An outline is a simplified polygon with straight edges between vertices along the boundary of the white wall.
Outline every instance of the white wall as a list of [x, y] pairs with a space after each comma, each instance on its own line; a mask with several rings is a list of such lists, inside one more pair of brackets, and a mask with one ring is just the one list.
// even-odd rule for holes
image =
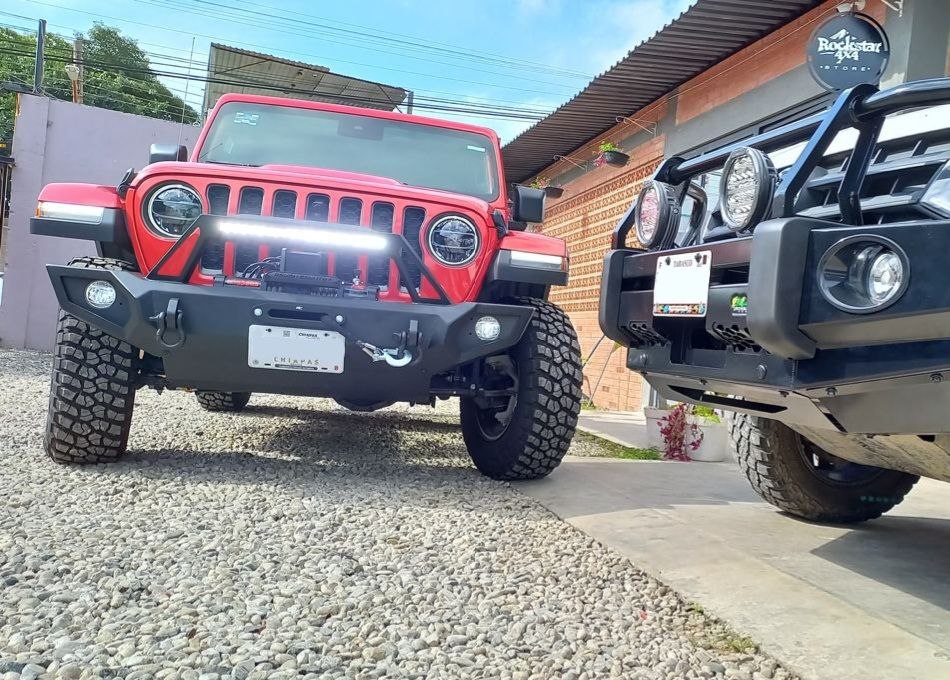
[[34, 214], [37, 195], [44, 185], [55, 182], [82, 182], [116, 185], [128, 167], [140, 169], [147, 164], [149, 145], [156, 143], [180, 143], [192, 147], [200, 130], [196, 127], [28, 95], [19, 95], [12, 152], [15, 163], [12, 178], [9, 230], [6, 235], [3, 292], [0, 302], [0, 346], [17, 348], [52, 349], [58, 307], [45, 268], [48, 263], [63, 264], [73, 257], [95, 253], [94, 245], [85, 241], [30, 235], [29, 218]]

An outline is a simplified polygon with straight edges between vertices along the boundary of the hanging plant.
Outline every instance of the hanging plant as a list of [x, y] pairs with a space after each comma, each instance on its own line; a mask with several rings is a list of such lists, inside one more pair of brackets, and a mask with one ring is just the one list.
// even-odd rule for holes
[[698, 425], [690, 421], [688, 416], [692, 413], [692, 407], [687, 404], [677, 404], [660, 419], [660, 433], [662, 437], [664, 446], [663, 459], [687, 462], [691, 460], [689, 452], [698, 450], [703, 440], [703, 431]]
[[560, 186], [551, 184], [547, 178], [541, 177], [537, 177], [528, 185], [532, 188], [543, 190], [546, 196], [552, 198], [559, 198], [563, 195], [564, 189]]
[[600, 167], [607, 165], [615, 167], [624, 167], [629, 161], [629, 156], [621, 151], [619, 147], [614, 143], [609, 141], [604, 141], [599, 144], [598, 148], [599, 154], [594, 160], [595, 166]]

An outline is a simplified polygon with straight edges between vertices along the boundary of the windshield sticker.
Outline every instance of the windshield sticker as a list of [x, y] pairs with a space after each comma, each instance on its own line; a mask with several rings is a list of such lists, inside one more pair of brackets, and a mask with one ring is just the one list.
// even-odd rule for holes
[[255, 113], [237, 112], [234, 117], [234, 124], [239, 124], [256, 125], [260, 116], [260, 113]]
[[476, 151], [481, 153], [485, 153], [486, 149], [483, 147], [481, 147], [473, 145], [467, 145], [467, 149], [472, 151]]

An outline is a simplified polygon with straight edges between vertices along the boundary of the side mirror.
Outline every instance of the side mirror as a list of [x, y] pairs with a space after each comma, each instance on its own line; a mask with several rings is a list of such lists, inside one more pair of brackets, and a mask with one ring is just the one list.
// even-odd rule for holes
[[153, 163], [169, 161], [186, 161], [188, 154], [187, 146], [181, 145], [157, 144], [151, 144], [149, 155], [149, 164]]
[[519, 185], [514, 186], [512, 213], [512, 220], [516, 222], [524, 222], [539, 223], [543, 221], [545, 192], [541, 189], [536, 189]]

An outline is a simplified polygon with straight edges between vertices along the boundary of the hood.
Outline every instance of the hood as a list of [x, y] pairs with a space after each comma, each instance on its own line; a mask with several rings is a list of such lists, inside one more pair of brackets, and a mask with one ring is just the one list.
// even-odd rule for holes
[[484, 215], [489, 215], [489, 203], [476, 197], [441, 190], [409, 186], [391, 178], [366, 174], [302, 166], [273, 164], [255, 167], [191, 162], [162, 162], [147, 166], [136, 176], [132, 186], [137, 187], [144, 183], [165, 178], [188, 181], [188, 177], [199, 177], [206, 181], [215, 179], [229, 183], [260, 184], [279, 185], [283, 187], [294, 187], [317, 191], [322, 190], [352, 193], [356, 196], [401, 198], [409, 201], [443, 205], [447, 208], [462, 208]]

